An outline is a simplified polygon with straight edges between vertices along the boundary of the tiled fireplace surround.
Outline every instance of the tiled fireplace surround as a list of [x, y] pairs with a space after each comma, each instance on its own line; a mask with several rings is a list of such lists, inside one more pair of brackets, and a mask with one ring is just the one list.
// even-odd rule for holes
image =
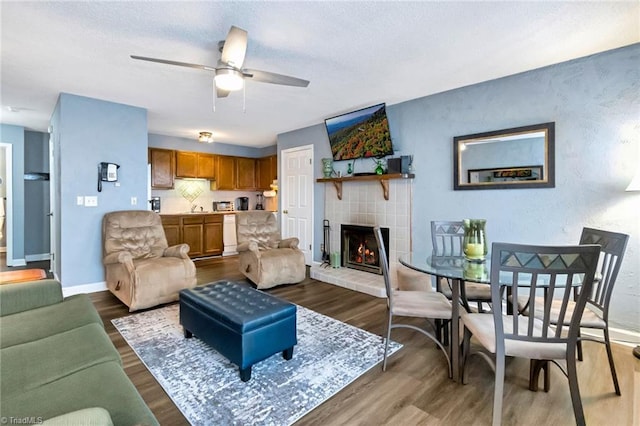
[[[330, 252], [340, 252], [340, 224], [347, 224], [389, 227], [389, 257], [392, 283], [396, 278], [396, 271], [399, 256], [408, 253], [411, 249], [411, 225], [412, 179], [394, 179], [389, 181], [389, 200], [384, 199], [382, 187], [379, 181], [348, 181], [343, 183], [342, 200], [338, 199], [336, 190], [333, 184], [325, 183], [325, 219], [329, 220], [330, 228]], [[336, 268], [325, 265], [313, 265], [310, 272], [312, 278], [379, 297], [385, 297], [383, 276], [344, 267]]]

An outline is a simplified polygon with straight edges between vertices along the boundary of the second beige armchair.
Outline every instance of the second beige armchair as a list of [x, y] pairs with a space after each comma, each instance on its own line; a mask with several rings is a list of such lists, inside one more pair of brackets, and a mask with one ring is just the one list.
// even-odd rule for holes
[[275, 215], [271, 212], [265, 211], [236, 212], [236, 221], [240, 271], [260, 289], [264, 289], [283, 284], [297, 283], [303, 281], [306, 276], [306, 268], [304, 255], [298, 247], [299, 240], [295, 238], [281, 239]]

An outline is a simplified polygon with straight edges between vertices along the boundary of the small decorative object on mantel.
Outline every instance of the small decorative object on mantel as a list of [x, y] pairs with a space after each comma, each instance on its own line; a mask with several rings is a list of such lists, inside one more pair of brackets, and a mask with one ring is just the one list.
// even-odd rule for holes
[[473, 262], [484, 262], [488, 251], [485, 228], [486, 224], [486, 219], [463, 219], [464, 232], [463, 245], [464, 254], [466, 259]]
[[323, 173], [325, 178], [330, 178], [333, 172], [333, 162], [332, 158], [324, 158], [320, 161], [322, 161], [323, 167]]
[[347, 173], [348, 175], [352, 175], [353, 173], [353, 166], [355, 162], [353, 163], [349, 162], [347, 166]]
[[384, 174], [384, 161], [381, 159], [377, 159], [373, 161], [376, 163], [375, 172], [377, 175], [381, 175]]

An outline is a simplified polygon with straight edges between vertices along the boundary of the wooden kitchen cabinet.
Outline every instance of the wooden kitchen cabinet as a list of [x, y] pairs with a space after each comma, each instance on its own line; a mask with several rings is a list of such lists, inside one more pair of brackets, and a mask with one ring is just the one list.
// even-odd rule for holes
[[154, 189], [174, 189], [174, 150], [151, 148], [148, 151], [148, 160], [151, 165], [151, 187]]
[[215, 156], [212, 154], [182, 151], [176, 151], [176, 177], [187, 178], [194, 178], [215, 179]]
[[205, 255], [209, 256], [222, 254], [223, 250], [223, 221], [224, 215], [207, 215], [204, 219], [204, 232], [203, 239], [204, 245], [203, 250]]
[[210, 154], [198, 153], [198, 177], [201, 178], [212, 180], [216, 178], [216, 170], [215, 166], [216, 164], [215, 159], [215, 155]]
[[257, 167], [258, 183], [257, 188], [261, 190], [271, 190], [270, 186], [277, 177], [277, 155], [272, 155], [274, 156], [270, 156], [257, 159]]
[[229, 156], [217, 156], [216, 160], [217, 166], [217, 170], [216, 183], [217, 189], [222, 190], [236, 190], [236, 158]]
[[179, 216], [161, 216], [163, 226], [168, 245], [170, 247], [181, 243], [181, 221]]
[[162, 223], [169, 246], [185, 243], [189, 245], [190, 249], [188, 255], [192, 258], [220, 255], [224, 251], [223, 240], [223, 214], [186, 214], [184, 215], [161, 215]]
[[182, 243], [186, 243], [191, 247], [188, 253], [190, 257], [197, 257], [203, 255], [204, 251], [203, 246], [204, 224], [204, 215], [190, 215], [188, 216], [183, 216], [181, 220], [182, 225], [181, 227]]
[[236, 190], [254, 190], [257, 188], [256, 173], [256, 159], [252, 158], [236, 157]]

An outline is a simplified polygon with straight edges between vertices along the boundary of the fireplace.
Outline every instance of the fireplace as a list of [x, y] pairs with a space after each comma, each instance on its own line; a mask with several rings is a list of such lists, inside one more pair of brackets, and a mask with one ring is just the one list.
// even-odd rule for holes
[[[350, 225], [341, 224], [341, 240], [342, 266], [360, 270], [377, 274], [382, 274], [382, 269], [379, 260], [378, 247], [372, 226]], [[381, 228], [384, 246], [388, 257], [389, 249], [389, 228]]]

